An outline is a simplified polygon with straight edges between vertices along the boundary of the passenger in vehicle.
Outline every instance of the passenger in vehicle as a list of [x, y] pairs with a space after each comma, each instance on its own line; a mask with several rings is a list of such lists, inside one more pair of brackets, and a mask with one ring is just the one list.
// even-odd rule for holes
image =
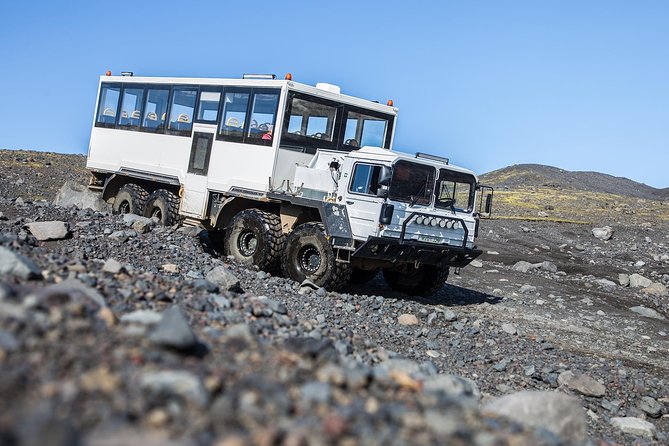
[[263, 134], [261, 139], [264, 140], [272, 140], [273, 136], [273, 125], [269, 124], [267, 126], [266, 124], [267, 130], [267, 132]]

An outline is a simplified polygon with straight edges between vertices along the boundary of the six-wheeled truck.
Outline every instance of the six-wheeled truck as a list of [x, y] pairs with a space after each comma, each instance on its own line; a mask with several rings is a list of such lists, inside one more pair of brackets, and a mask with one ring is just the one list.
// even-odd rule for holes
[[116, 76], [101, 76], [87, 165], [93, 175], [89, 187], [100, 192], [117, 213], [134, 213], [157, 218], [166, 226], [181, 222], [223, 233], [224, 252], [241, 262], [300, 281], [307, 279], [328, 289], [338, 289], [350, 281], [365, 282], [381, 271], [391, 288], [405, 293], [427, 295], [441, 288], [451, 269], [466, 266], [482, 252], [475, 247], [480, 218], [491, 215], [492, 189], [481, 186], [473, 172], [449, 164], [447, 159], [421, 153], [411, 155], [391, 150], [397, 112], [390, 101], [385, 105], [341, 94], [338, 87], [328, 84], [306, 85], [268, 75], [246, 76], [242, 79], [211, 79]]

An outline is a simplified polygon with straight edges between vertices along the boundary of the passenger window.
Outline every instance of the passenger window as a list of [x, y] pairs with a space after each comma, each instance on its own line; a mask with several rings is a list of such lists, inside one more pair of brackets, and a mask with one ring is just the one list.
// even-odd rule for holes
[[200, 99], [197, 117], [197, 121], [216, 122], [218, 118], [219, 105], [221, 94], [220, 92], [210, 91], [200, 91]]
[[141, 115], [141, 106], [143, 101], [144, 89], [140, 88], [124, 88], [119, 120], [118, 122], [119, 126], [132, 127], [139, 127]]
[[304, 136], [315, 139], [333, 141], [334, 125], [337, 111], [336, 107], [331, 106], [298, 98], [293, 98], [290, 112], [290, 116], [288, 132], [293, 135]]
[[117, 110], [120, 96], [121, 87], [111, 86], [102, 86], [98, 108], [97, 123], [111, 125], [115, 123], [117, 114]]
[[377, 165], [360, 164], [356, 164], [349, 189], [350, 192], [368, 195], [376, 195], [379, 186], [378, 184], [381, 167]]
[[154, 131], [164, 130], [165, 126], [167, 106], [169, 97], [169, 90], [148, 89], [142, 120], [142, 128]]
[[224, 104], [219, 132], [224, 139], [242, 142], [244, 133], [243, 130], [246, 119], [247, 112], [250, 94], [248, 91], [227, 91], [224, 96]]
[[253, 96], [253, 103], [251, 113], [251, 119], [246, 141], [244, 142], [263, 145], [271, 145], [272, 143], [275, 120], [279, 98], [279, 92], [256, 92]]
[[388, 120], [383, 118], [377, 117], [355, 112], [348, 112], [346, 122], [346, 126], [344, 134], [344, 145], [355, 147], [369, 146], [384, 147], [388, 125]]
[[191, 132], [197, 93], [197, 89], [175, 89], [172, 94], [171, 107], [168, 129], [180, 132]]

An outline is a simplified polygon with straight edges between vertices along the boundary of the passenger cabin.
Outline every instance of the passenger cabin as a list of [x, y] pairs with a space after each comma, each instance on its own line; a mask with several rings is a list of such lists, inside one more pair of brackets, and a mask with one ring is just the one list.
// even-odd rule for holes
[[122, 174], [172, 184], [182, 188], [181, 213], [194, 218], [205, 218], [208, 192], [257, 197], [269, 191], [290, 192], [297, 165], [308, 165], [318, 148], [347, 152], [367, 145], [391, 149], [397, 111], [394, 107], [341, 94], [338, 87], [327, 84], [318, 84], [314, 87], [284, 79], [263, 78], [225, 79], [136, 77], [132, 76], [101, 76], [88, 156], [87, 167], [93, 171]]

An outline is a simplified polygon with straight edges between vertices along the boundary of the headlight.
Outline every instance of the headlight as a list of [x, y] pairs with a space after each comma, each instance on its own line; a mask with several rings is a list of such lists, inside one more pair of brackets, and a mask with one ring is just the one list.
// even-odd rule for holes
[[453, 228], [453, 223], [455, 223], [451, 220], [448, 220], [446, 223], [446, 227], [450, 229], [451, 228]]
[[417, 225], [418, 224], [422, 224], [424, 219], [424, 217], [420, 216], [418, 216], [415, 221]]
[[447, 224], [447, 221], [445, 220], [441, 220], [439, 221], [439, 225], [441, 228], [445, 228]]
[[458, 229], [460, 226], [459, 222], [455, 221], [453, 221], [453, 229]]
[[433, 226], [437, 226], [438, 222], [438, 219], [434, 218], [432, 218], [430, 222], [430, 225]]

